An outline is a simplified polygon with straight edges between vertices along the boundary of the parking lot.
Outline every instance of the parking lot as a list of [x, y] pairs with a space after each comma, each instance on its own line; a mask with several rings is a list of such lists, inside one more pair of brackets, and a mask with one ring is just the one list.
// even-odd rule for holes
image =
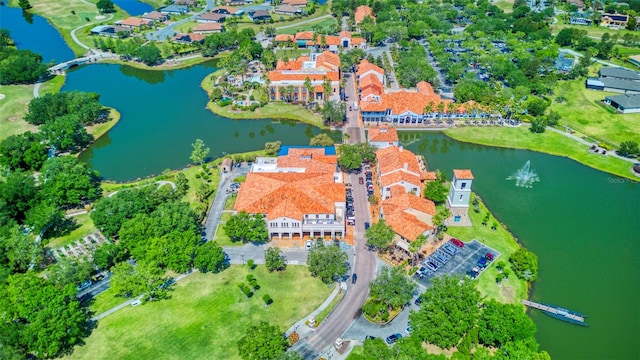
[[[450, 275], [451, 276], [465, 276], [468, 271], [474, 268], [480, 268], [478, 276], [482, 275], [483, 269], [477, 265], [480, 258], [485, 258], [486, 253], [491, 253], [493, 257], [492, 263], [501, 255], [497, 250], [490, 248], [474, 239], [464, 243], [464, 247], [461, 248], [456, 246], [457, 252], [455, 255], [451, 256], [449, 260], [435, 271], [429, 270], [430, 274], [421, 276], [418, 273], [414, 274], [414, 279], [424, 286], [431, 287], [431, 279], [436, 276]], [[490, 264], [487, 260], [487, 266]]]

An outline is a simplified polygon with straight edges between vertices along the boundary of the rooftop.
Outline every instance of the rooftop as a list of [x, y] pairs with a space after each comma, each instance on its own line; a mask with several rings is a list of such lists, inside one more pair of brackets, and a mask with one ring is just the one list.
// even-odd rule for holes
[[625, 109], [635, 109], [640, 108], [640, 94], [626, 94], [622, 95], [612, 96], [607, 96], [605, 99], [609, 100], [616, 103]]
[[412, 152], [401, 147], [395, 146], [390, 146], [376, 151], [376, 156], [381, 175], [384, 175], [393, 171], [404, 169], [406, 163], [407, 166], [407, 170], [417, 175], [421, 174], [422, 171], [416, 155]]
[[394, 127], [380, 126], [382, 127], [370, 128], [368, 129], [369, 141], [372, 142], [387, 142], [391, 143], [399, 141], [397, 131]]
[[464, 179], [473, 180], [474, 178], [472, 173], [471, 170], [467, 169], [454, 169], [453, 172], [454, 172], [454, 176], [458, 179]]

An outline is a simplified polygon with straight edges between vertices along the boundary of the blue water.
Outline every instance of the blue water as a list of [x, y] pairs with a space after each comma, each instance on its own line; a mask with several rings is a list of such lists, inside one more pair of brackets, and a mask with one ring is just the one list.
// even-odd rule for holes
[[40, 16], [27, 13], [23, 15], [22, 9], [5, 6], [0, 6], [0, 28], [4, 28], [9, 30], [11, 35], [19, 49], [27, 49], [42, 55], [44, 62], [49, 62], [53, 60], [57, 63], [72, 59], [76, 56], [68, 46], [58, 31], [44, 18]]
[[129, 14], [133, 16], [138, 16], [143, 14], [149, 12], [153, 11], [154, 9], [151, 5], [135, 0], [111, 0], [114, 4], [122, 9]]

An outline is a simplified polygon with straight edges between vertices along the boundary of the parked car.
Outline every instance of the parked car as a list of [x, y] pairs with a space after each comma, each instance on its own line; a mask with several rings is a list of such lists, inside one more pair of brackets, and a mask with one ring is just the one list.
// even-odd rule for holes
[[395, 343], [398, 340], [402, 338], [402, 335], [398, 333], [391, 335], [386, 338], [386, 343], [390, 345]]
[[471, 270], [468, 270], [466, 273], [467, 275], [473, 279], [475, 279], [478, 275], [479, 274]]
[[362, 184], [360, 185], [364, 184], [364, 181], [363, 177], [359, 177], [359, 184]]
[[373, 340], [377, 338], [375, 337], [370, 335], [366, 335], [365, 340]]
[[480, 259], [479, 257], [478, 263], [477, 261], [478, 266], [483, 267], [483, 268], [487, 266], [487, 262], [486, 258], [482, 257]]
[[90, 280], [86, 280], [78, 286], [77, 285], [77, 290], [80, 291], [82, 291], [90, 287], [92, 283], [92, 281]]
[[494, 259], [494, 255], [492, 253], [488, 252], [485, 254], [485, 258], [489, 261], [493, 261]]
[[456, 246], [460, 248], [462, 248], [464, 247], [464, 243], [461, 241], [455, 238], [452, 238], [450, 241]]
[[410, 335], [412, 331], [412, 328], [413, 327], [409, 326], [405, 329], [405, 333], [408, 335]]
[[422, 300], [421, 296], [420, 296], [418, 297], [417, 297], [415, 301], [414, 300], [415, 305], [419, 306], [421, 304]]
[[312, 246], [312, 242], [311, 240], [307, 240], [305, 244], [305, 246], [306, 250], [310, 250]]
[[358, 274], [354, 273], [352, 275], [352, 284], [355, 284], [357, 280], [357, 275]]
[[365, 230], [368, 230], [370, 228], [370, 224], [369, 222], [365, 222], [364, 225]]

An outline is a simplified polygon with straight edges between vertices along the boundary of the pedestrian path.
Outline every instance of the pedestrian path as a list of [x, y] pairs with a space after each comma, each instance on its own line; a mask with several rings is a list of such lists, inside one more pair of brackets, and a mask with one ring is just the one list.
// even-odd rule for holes
[[315, 330], [306, 325], [305, 323], [309, 318], [314, 317], [314, 318], [330, 305], [335, 298], [341, 291], [340, 285], [336, 284], [332, 292], [326, 300], [315, 310], [310, 314], [304, 318], [300, 320], [291, 326], [285, 333], [286, 336], [289, 336], [293, 331], [297, 332], [301, 340], [310, 334]]

